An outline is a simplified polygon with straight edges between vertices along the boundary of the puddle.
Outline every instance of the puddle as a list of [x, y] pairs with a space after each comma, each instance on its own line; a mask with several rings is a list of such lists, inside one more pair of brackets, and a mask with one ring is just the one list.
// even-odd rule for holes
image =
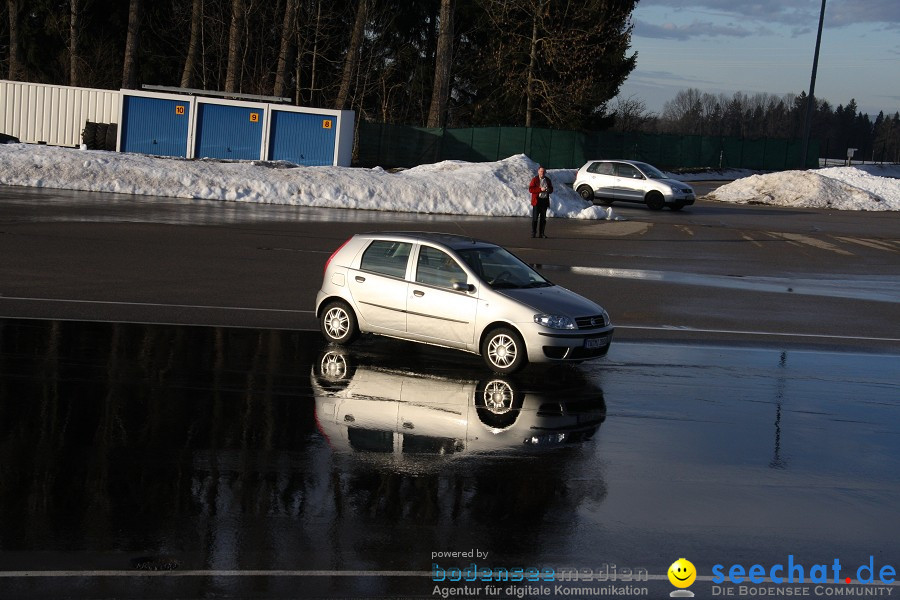
[[820, 296], [895, 303], [900, 303], [900, 279], [892, 276], [876, 277], [855, 277], [850, 275], [836, 278], [808, 277], [787, 278], [758, 276], [724, 275], [711, 275], [669, 271], [550, 265], [531, 265], [538, 270], [551, 271], [564, 271], [587, 276], [650, 281], [686, 285], [702, 286], [761, 292]]

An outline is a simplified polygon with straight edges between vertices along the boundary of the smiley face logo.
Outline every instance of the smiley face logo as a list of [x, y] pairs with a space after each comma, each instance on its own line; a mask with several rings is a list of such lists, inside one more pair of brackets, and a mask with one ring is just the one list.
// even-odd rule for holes
[[670, 567], [667, 573], [669, 580], [674, 587], [681, 588], [688, 588], [694, 583], [697, 573], [693, 564], [684, 558], [678, 558]]

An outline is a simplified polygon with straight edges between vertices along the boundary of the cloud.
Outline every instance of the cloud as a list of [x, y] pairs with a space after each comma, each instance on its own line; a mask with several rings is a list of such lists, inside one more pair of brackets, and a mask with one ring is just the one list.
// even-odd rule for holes
[[826, 26], [834, 26], [838, 27], [855, 24], [881, 24], [890, 29], [900, 28], [900, 3], [895, 0], [847, 0], [841, 3], [836, 3], [832, 6], [826, 4], [825, 22]]
[[[785, 2], [781, 0], [759, 0], [748, 2], [736, 0], [641, 0], [639, 8], [660, 7], [678, 12], [705, 13], [712, 17], [744, 20], [751, 19], [764, 23], [773, 24], [777, 23], [801, 29], [813, 28], [817, 26], [821, 4], [820, 0], [796, 0], [792, 2]], [[900, 3], [896, 0], [833, 0], [826, 8], [825, 27], [841, 27], [856, 24], [880, 24], [889, 28], [900, 28]]]
[[629, 75], [629, 80], [642, 83], [647, 85], [668, 86], [676, 84], [680, 87], [692, 87], [702, 85], [711, 85], [717, 83], [710, 80], [702, 79], [671, 71], [665, 71], [657, 70], [653, 71], [637, 68]]
[[710, 22], [695, 21], [686, 25], [678, 25], [671, 23], [666, 23], [658, 25], [635, 19], [634, 26], [634, 36], [662, 39], [688, 40], [700, 37], [737, 37], [742, 38], [751, 36], [757, 33], [731, 24], [717, 24]]

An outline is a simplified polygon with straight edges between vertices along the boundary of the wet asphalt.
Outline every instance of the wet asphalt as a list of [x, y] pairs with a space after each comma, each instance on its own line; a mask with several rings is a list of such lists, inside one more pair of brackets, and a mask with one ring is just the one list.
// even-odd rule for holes
[[[385, 339], [363, 339], [346, 350], [325, 346], [309, 306], [327, 252], [355, 230], [385, 227], [386, 215], [6, 188], [0, 190], [0, 513], [0, 598], [201, 598], [670, 597], [669, 566], [680, 556], [692, 561], [699, 576], [690, 589], [699, 598], [796, 595], [899, 594], [896, 584], [860, 583], [866, 569], [900, 568], [900, 464], [900, 335], [896, 217], [703, 204], [676, 215], [616, 206], [627, 222], [550, 223], [554, 236], [541, 248], [519, 240], [519, 220], [391, 215], [389, 226], [463, 231], [496, 238], [565, 286], [602, 299], [619, 327], [608, 357], [573, 368], [530, 370], [512, 379], [492, 376], [474, 356]], [[806, 580], [789, 584], [714, 581], [715, 570], [801, 564]], [[840, 581], [812, 582], [813, 567], [841, 562]], [[533, 580], [495, 580], [515, 568], [532, 569]]]
[[[641, 597], [665, 597], [672, 588], [663, 576], [671, 562], [685, 555], [707, 579], [692, 588], [702, 598], [712, 593], [711, 569], [715, 564], [796, 562], [864, 565], [871, 555], [878, 563], [896, 564], [900, 535], [895, 503], [900, 491], [900, 356], [629, 342], [614, 344], [607, 359], [573, 368], [527, 371], [523, 376], [498, 379], [467, 355], [384, 339], [364, 339], [348, 349], [326, 347], [316, 332], [4, 319], [0, 323], [0, 561], [3, 598], [433, 597], [440, 570], [476, 567], [620, 572], [617, 587], [637, 586]], [[584, 582], [556, 582], [549, 588], [523, 588], [529, 597], [562, 597], [557, 585], [585, 588]], [[484, 389], [512, 389], [511, 404], [486, 408]], [[646, 582], [627, 582], [628, 570], [649, 575]], [[602, 581], [576, 597], [595, 597]]]

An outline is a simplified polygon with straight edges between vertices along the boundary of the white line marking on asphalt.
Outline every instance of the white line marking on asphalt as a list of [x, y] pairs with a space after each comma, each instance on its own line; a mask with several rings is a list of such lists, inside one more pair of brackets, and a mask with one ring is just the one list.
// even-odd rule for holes
[[[685, 326], [664, 325], [660, 326], [622, 325], [616, 324], [617, 329], [702, 333], [715, 333], [737, 335], [827, 339], [890, 342], [900, 342], [900, 338], [799, 333], [731, 330], [696, 328]], [[26, 301], [129, 306], [179, 308], [262, 312], [304, 314], [314, 314], [314, 310], [282, 309], [195, 305], [108, 301], [17, 297], [4, 296], [0, 295], [0, 300]], [[135, 323], [156, 324], [184, 324], [182, 323], [163, 323], [152, 321], [140, 321]]]
[[[152, 571], [130, 570], [66, 570], [0, 571], [0, 578], [36, 578], [97, 577], [423, 577], [432, 578], [432, 571], [351, 571], [329, 570], [274, 570], [190, 570]], [[831, 586], [864, 585], [875, 587], [899, 587], [900, 582], [862, 584], [857, 581], [822, 582], [817, 584]], [[638, 584], [644, 581], [668, 581], [668, 575], [643, 575], [629, 583]], [[552, 583], [566, 583], [573, 584], [599, 581], [600, 580], [574, 579], [570, 581], [557, 580]], [[712, 582], [714, 577], [697, 575], [696, 582]], [[808, 586], [818, 583], [804, 581], [790, 584]], [[775, 583], [769, 578], [763, 578], [762, 583]], [[613, 580], [608, 583], [625, 583]], [[457, 583], [449, 580], [444, 583]]]
[[132, 302], [111, 301], [45, 298], [15, 297], [0, 295], [0, 300], [69, 303], [126, 306], [155, 307], [177, 308], [200, 309], [247, 311], [312, 314], [313, 310], [280, 309], [245, 307], [217, 306], [158, 303]]
[[850, 336], [823, 334], [816, 334], [781, 332], [748, 331], [734, 330], [727, 330], [696, 328], [685, 326], [653, 326], [623, 325], [615, 324], [615, 329], [652, 330], [678, 332], [711, 333], [718, 333], [738, 335], [789, 337], [868, 341], [900, 342], [900, 338], [894, 338], [859, 336]]
[[74, 577], [133, 577], [137, 576], [164, 577], [257, 577], [261, 576], [274, 577], [431, 577], [431, 571], [348, 571], [326, 570], [187, 570], [148, 571], [133, 569], [135, 570], [67, 570], [0, 571], [0, 578]]

